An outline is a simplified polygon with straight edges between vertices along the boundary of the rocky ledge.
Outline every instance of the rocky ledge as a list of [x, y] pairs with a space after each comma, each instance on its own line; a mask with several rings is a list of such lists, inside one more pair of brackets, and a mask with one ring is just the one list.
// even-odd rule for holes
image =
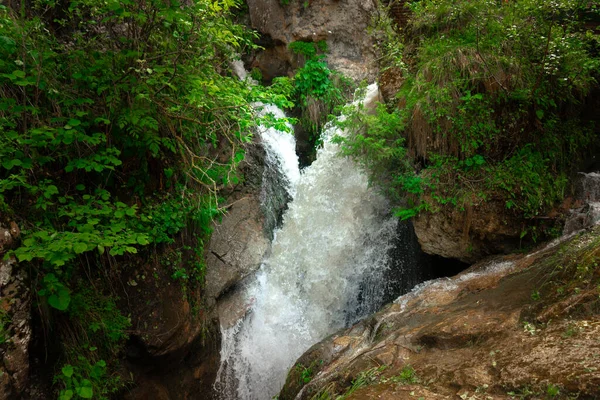
[[528, 254], [499, 257], [481, 262], [454, 278], [426, 282], [371, 317], [350, 328], [337, 333], [314, 346], [302, 356], [291, 370], [278, 400], [295, 399], [521, 399], [561, 398], [600, 399], [600, 233], [600, 226], [552, 243]]

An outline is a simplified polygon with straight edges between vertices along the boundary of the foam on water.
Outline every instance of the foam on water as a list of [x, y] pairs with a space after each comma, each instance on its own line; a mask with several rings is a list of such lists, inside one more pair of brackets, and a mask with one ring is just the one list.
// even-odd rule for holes
[[[268, 399], [277, 394], [283, 385], [288, 371], [298, 357], [314, 344], [330, 334], [380, 307], [384, 291], [383, 272], [387, 267], [387, 254], [396, 230], [397, 220], [389, 216], [389, 208], [385, 199], [369, 187], [367, 177], [352, 160], [338, 156], [338, 146], [327, 139], [333, 136], [346, 134], [331, 126], [324, 136], [325, 142], [312, 165], [299, 174], [284, 159], [281, 164], [293, 187], [294, 196], [284, 217], [282, 226], [276, 233], [270, 256], [265, 259], [253, 283], [246, 290], [246, 303], [252, 306], [246, 318], [231, 328], [223, 330], [222, 361], [216, 386], [222, 398], [259, 400]], [[264, 135], [267, 153], [281, 146], [281, 137], [271, 141], [268, 134]], [[368, 87], [366, 103], [370, 103], [378, 94], [377, 86]], [[267, 107], [268, 111], [277, 115], [273, 107]]]

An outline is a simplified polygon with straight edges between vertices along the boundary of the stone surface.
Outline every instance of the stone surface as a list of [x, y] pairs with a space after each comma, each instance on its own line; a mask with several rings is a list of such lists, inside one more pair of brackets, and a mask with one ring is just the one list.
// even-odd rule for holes
[[573, 201], [574, 206], [568, 213], [563, 232], [564, 236], [582, 229], [590, 227], [600, 222], [600, 172], [592, 172], [590, 173], [579, 173], [575, 181], [575, 195]]
[[375, 58], [372, 41], [368, 34], [368, 26], [375, 8], [374, 2], [370, 0], [313, 0], [307, 1], [293, 0], [283, 6], [279, 0], [247, 0], [252, 27], [269, 38], [268, 51], [264, 56], [260, 55], [251, 63], [251, 67], [259, 67], [267, 79], [273, 74], [284, 75], [284, 68], [297, 66], [297, 61], [286, 49], [288, 44], [294, 41], [315, 41], [326, 40], [329, 48], [327, 60], [330, 67], [357, 81], [366, 79], [372, 82], [376, 76]]
[[18, 265], [14, 258], [4, 259], [6, 252], [16, 246], [20, 233], [19, 229], [14, 222], [2, 222], [0, 226], [0, 399], [18, 399], [24, 397], [28, 391], [29, 375], [29, 346], [31, 339], [31, 325], [30, 308], [31, 298], [26, 271]]
[[[456, 277], [428, 282], [387, 306], [382, 311], [350, 328], [339, 332], [312, 347], [298, 360], [296, 364], [316, 366], [311, 382], [304, 384], [298, 373], [302, 368], [293, 367], [278, 399], [309, 399], [316, 394], [327, 391], [332, 398], [349, 392], [352, 382], [369, 371], [379, 368], [380, 372], [346, 399], [483, 399], [545, 398], [549, 387], [556, 386], [565, 400], [569, 395], [584, 399], [600, 399], [600, 314], [597, 288], [592, 284], [581, 289], [582, 295], [559, 297], [553, 283], [539, 300], [531, 294], [542, 290], [541, 285], [550, 279], [557, 266], [551, 263], [561, 259], [563, 244], [554, 243], [529, 254], [498, 257], [478, 264]], [[577, 238], [567, 245], [577, 248], [587, 243], [597, 242], [600, 229]], [[402, 380], [402, 373], [409, 366], [415, 370], [415, 381]]]
[[230, 206], [227, 213], [223, 218], [221, 223], [216, 225], [208, 247], [206, 258], [208, 264], [206, 279], [207, 296], [217, 299], [225, 291], [230, 288], [246, 276], [253, 272], [259, 267], [265, 253], [269, 246], [269, 241], [263, 233], [263, 226], [264, 218], [261, 210], [259, 197], [249, 194], [247, 196], [236, 201]]
[[193, 251], [181, 249], [194, 246], [194, 235], [184, 233], [173, 245], [167, 246], [150, 257], [138, 258], [138, 265], [129, 265], [121, 274], [123, 293], [119, 296], [121, 300], [120, 308], [131, 320], [130, 336], [125, 348], [124, 376], [134, 378], [134, 384], [127, 392], [127, 400], [163, 399], [168, 400], [180, 400], [192, 398], [195, 393], [209, 393], [218, 368], [220, 339], [218, 324], [204, 300], [202, 287], [193, 283], [171, 278], [173, 268], [194, 257]]
[[270, 242], [265, 224], [265, 211], [261, 205], [261, 195], [264, 167], [264, 151], [258, 139], [247, 149], [245, 161], [240, 167], [245, 179], [244, 183], [227, 194], [227, 212], [223, 217], [221, 221], [214, 224], [214, 230], [205, 252], [206, 268], [206, 296], [211, 303], [247, 276], [258, 269]]
[[491, 200], [479, 206], [474, 206], [462, 212], [455, 209], [432, 213], [423, 213], [413, 219], [414, 229], [422, 248], [425, 253], [456, 259], [469, 263], [473, 263], [489, 255], [507, 253], [518, 248], [520, 243], [521, 225], [517, 219], [512, 216], [502, 203]]
[[259, 197], [262, 178], [264, 154], [259, 141], [247, 144], [245, 160], [239, 169], [244, 176], [244, 183], [231, 188], [225, 194], [228, 211], [220, 222], [215, 224], [213, 235], [205, 250], [206, 270], [206, 287], [191, 286], [182, 291], [183, 282], [172, 279], [173, 268], [181, 263], [194, 257], [194, 251], [181, 249], [195, 247], [194, 235], [184, 232], [175, 244], [158, 251], [152, 259], [138, 260], [139, 264], [126, 269], [120, 278], [123, 282], [122, 307], [132, 320], [131, 336], [126, 349], [127, 369], [133, 372], [136, 385], [127, 398], [133, 400], [142, 400], [155, 397], [172, 400], [197, 398], [210, 399], [212, 395], [212, 387], [219, 365], [220, 335], [216, 299], [247, 274], [259, 267], [266, 240], [262, 223]]

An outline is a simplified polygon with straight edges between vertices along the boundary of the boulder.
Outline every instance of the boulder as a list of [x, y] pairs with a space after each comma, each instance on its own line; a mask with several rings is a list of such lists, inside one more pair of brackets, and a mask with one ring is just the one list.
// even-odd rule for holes
[[[598, 275], [598, 266], [593, 260], [599, 255], [600, 228], [574, 238], [566, 237], [526, 254], [499, 257], [481, 262], [455, 277], [426, 282], [377, 313], [352, 327], [338, 332], [315, 345], [302, 356], [291, 370], [279, 399], [337, 398], [341, 394], [346, 399], [428, 399], [457, 398], [470, 399], [551, 398], [558, 392], [565, 398], [598, 398], [600, 394], [600, 372], [598, 368], [600, 323], [598, 289], [590, 277]], [[299, 374], [311, 365], [312, 375], [308, 384]], [[574, 271], [584, 271], [579, 277]]]
[[372, 39], [368, 33], [368, 27], [376, 7], [372, 0], [334, 0], [292, 0], [283, 6], [280, 0], [248, 0], [251, 26], [269, 39], [268, 56], [257, 55], [250, 67], [258, 67], [263, 72], [263, 76], [268, 79], [275, 74], [284, 76], [284, 69], [297, 66], [295, 58], [287, 51], [287, 46], [294, 41], [316, 41], [325, 40], [328, 45], [327, 61], [330, 67], [357, 81], [365, 79], [372, 82], [376, 75], [376, 65]]
[[466, 263], [473, 263], [487, 256], [495, 254], [505, 254], [518, 248], [520, 243], [521, 225], [519, 220], [511, 214], [501, 202], [491, 200], [483, 204], [471, 207], [464, 211], [460, 211], [454, 208], [435, 213], [423, 213], [413, 219], [414, 228], [422, 249], [426, 253], [443, 257], [457, 259]]
[[206, 282], [205, 287], [207, 300], [212, 303], [222, 295], [246, 277], [258, 269], [264, 256], [270, 245], [269, 237], [270, 233], [266, 223], [265, 212], [261, 200], [261, 194], [265, 168], [265, 154], [259, 139], [248, 146], [245, 159], [239, 168], [244, 176], [244, 183], [227, 194], [227, 211], [220, 221], [216, 222], [209, 242], [205, 249], [206, 271]]
[[574, 207], [568, 212], [563, 231], [564, 235], [569, 234], [594, 225], [600, 222], [600, 172], [582, 173], [582, 172], [577, 175], [575, 182], [575, 195], [573, 201]]

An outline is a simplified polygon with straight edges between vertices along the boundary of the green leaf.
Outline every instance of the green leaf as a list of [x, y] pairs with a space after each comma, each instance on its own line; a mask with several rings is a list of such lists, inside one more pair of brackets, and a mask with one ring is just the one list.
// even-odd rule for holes
[[137, 253], [137, 248], [130, 246], [126, 246], [125, 248], [125, 252], [126, 251], [130, 253], [135, 254]]
[[76, 391], [79, 396], [86, 399], [91, 399], [93, 396], [93, 389], [89, 380], [85, 379], [83, 379], [81, 384], [85, 386], [76, 387]]
[[86, 251], [87, 251], [88, 248], [86, 244], [84, 243], [78, 242], [80, 243], [75, 243], [73, 246], [73, 250], [74, 250], [76, 254], [80, 254]]
[[68, 389], [60, 392], [58, 400], [69, 400], [73, 398], [74, 393], [72, 390]]
[[61, 287], [55, 293], [48, 297], [48, 304], [52, 307], [56, 309], [61, 311], [65, 311], [68, 307], [70, 303], [71, 299], [70, 293], [65, 287]]
[[17, 159], [12, 159], [14, 160], [8, 160], [3, 162], [2, 165], [5, 169], [9, 170], [13, 168], [15, 166], [21, 166], [22, 164], [21, 160]]
[[34, 246], [37, 242], [35, 238], [30, 238], [32, 237], [28, 238], [23, 241], [23, 245], [29, 247], [30, 247]]
[[66, 377], [70, 377], [73, 375], [74, 371], [74, 370], [73, 366], [69, 365], [65, 365], [61, 370], [64, 376], [65, 375]]
[[57, 194], [59, 193], [58, 188], [54, 185], [50, 185], [46, 187], [44, 191], [44, 196], [47, 198], [51, 197], [52, 195]]
[[537, 111], [536, 109], [536, 114], [537, 118], [541, 120], [544, 116], [544, 111], [540, 109], [538, 109]]

